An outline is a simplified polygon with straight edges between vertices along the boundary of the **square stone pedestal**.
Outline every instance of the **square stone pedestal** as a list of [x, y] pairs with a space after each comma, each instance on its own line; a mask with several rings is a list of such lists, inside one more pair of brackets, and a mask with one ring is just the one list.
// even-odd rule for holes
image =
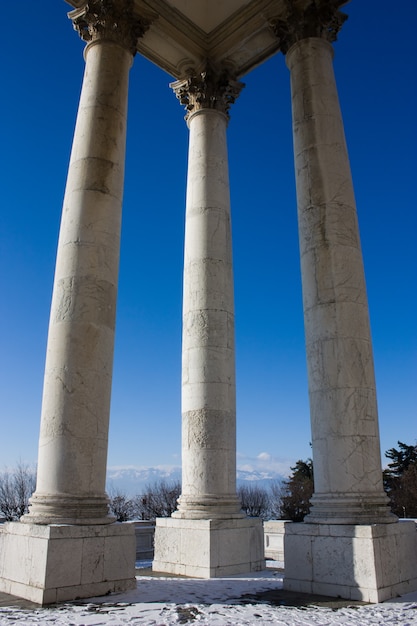
[[376, 603], [413, 591], [417, 590], [417, 534], [415, 521], [400, 521], [395, 523], [368, 525], [351, 525], [294, 523], [286, 526], [284, 542], [285, 556], [285, 566], [284, 589]]
[[69, 525], [39, 525], [16, 522], [11, 522], [3, 525], [0, 532], [0, 591], [27, 599], [42, 605], [80, 598], [104, 595], [110, 592], [121, 591], [134, 588], [136, 584], [135, 575], [135, 540], [134, 525], [127, 523], [117, 523], [106, 525], [87, 526]]
[[261, 570], [265, 568], [262, 520], [258, 518], [249, 518], [218, 520], [191, 520], [171, 518], [158, 518], [156, 522], [155, 537], [155, 554], [153, 564], [153, 571], [202, 578], [215, 578], [235, 574]]

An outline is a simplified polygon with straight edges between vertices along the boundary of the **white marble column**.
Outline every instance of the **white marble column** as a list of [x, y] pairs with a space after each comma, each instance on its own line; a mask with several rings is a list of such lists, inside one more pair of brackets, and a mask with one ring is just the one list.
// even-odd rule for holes
[[241, 517], [240, 506], [236, 493], [236, 432], [234, 306], [228, 165], [226, 130], [228, 122], [227, 110], [240, 91], [241, 84], [207, 73], [200, 76], [172, 84], [175, 91], [188, 110], [189, 148], [186, 211], [183, 311], [182, 381], [182, 492], [175, 518], [202, 519]]
[[294, 12], [286, 22], [275, 25], [291, 76], [293, 127], [302, 280], [313, 450], [315, 490], [312, 500], [312, 511], [305, 521], [353, 524], [395, 521], [387, 506], [388, 500], [383, 490], [374, 370], [365, 281], [352, 179], [333, 68], [333, 49], [331, 44], [345, 16], [323, 4], [314, 6], [301, 17]]
[[182, 490], [177, 511], [169, 518], [156, 519], [154, 571], [208, 578], [259, 570], [265, 568], [262, 519], [244, 517], [236, 491], [236, 416], [235, 383], [234, 308], [229, 186], [226, 133], [229, 106], [239, 94], [242, 84], [208, 68], [205, 72], [172, 84], [174, 90], [188, 112], [186, 117], [190, 132], [186, 211], [183, 311], [182, 392]]
[[87, 44], [85, 51], [86, 66], [69, 167], [58, 247], [47, 350], [38, 463], [37, 488], [31, 499], [30, 512], [22, 520], [28, 523], [104, 524], [114, 521], [108, 514], [108, 499], [105, 493], [106, 466], [119, 258], [121, 214], [124, 172], [128, 79], [137, 40], [144, 28], [131, 12], [129, 0], [104, 5], [100, 0], [93, 0], [70, 14], [73, 24]]

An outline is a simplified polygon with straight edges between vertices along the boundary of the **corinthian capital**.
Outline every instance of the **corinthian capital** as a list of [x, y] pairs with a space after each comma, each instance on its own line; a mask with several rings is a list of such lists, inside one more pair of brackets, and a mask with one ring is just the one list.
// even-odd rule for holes
[[81, 38], [88, 43], [100, 40], [112, 41], [126, 48], [134, 55], [136, 51], [137, 39], [142, 36], [149, 26], [149, 21], [136, 17], [133, 12], [133, 0], [88, 0], [82, 7], [70, 12], [69, 16], [73, 23], [74, 29], [78, 31]]
[[285, 54], [291, 46], [298, 41], [310, 37], [317, 37], [325, 39], [331, 43], [337, 39], [337, 35], [341, 27], [348, 16], [339, 10], [339, 6], [345, 4], [346, 0], [311, 0], [305, 8], [296, 7], [292, 0], [287, 0], [287, 18], [271, 19], [270, 24], [275, 34], [280, 42], [281, 51]]
[[207, 66], [205, 71], [192, 75], [185, 79], [174, 82], [170, 84], [181, 104], [183, 104], [187, 112], [186, 120], [191, 113], [201, 109], [208, 108], [217, 110], [229, 116], [228, 112], [230, 107], [235, 102], [245, 84], [230, 77], [226, 71], [220, 72], [216, 72]]

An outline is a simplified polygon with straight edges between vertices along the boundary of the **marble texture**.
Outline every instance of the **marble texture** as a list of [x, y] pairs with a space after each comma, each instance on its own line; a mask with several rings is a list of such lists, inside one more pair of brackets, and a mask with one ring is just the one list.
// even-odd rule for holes
[[208, 69], [200, 75], [173, 84], [177, 96], [187, 109], [187, 121], [190, 131], [187, 188], [184, 266], [182, 372], [182, 490], [177, 511], [168, 519], [157, 519], [155, 533], [155, 553], [153, 567], [155, 571], [208, 578], [259, 570], [264, 567], [263, 531], [261, 519], [245, 519], [236, 491], [236, 415], [234, 313], [230, 204], [226, 133], [229, 105], [233, 103], [242, 85]]
[[144, 560], [153, 559], [154, 553], [154, 545], [155, 523], [154, 521], [144, 520], [134, 521], [136, 544], [136, 560]]
[[104, 595], [111, 592], [132, 589], [136, 586], [135, 573], [135, 532], [133, 523], [88, 526], [70, 525], [44, 525], [13, 522], [4, 524], [0, 530], [0, 590], [6, 593], [19, 596], [43, 605], [77, 598]]
[[197, 519], [160, 518], [156, 520], [154, 571], [202, 578], [213, 578], [264, 569], [265, 565], [263, 546], [263, 530], [262, 521], [258, 518], [226, 519]]
[[213, 108], [206, 107], [192, 112], [188, 117], [189, 143], [184, 264], [182, 374], [182, 493], [174, 517], [202, 519], [241, 517], [240, 504], [236, 495], [236, 432], [234, 314], [230, 206], [226, 130], [228, 120], [226, 114]]
[[116, 524], [108, 511], [108, 498], [105, 492], [108, 435], [120, 242], [121, 212], [124, 175], [128, 80], [133, 55], [132, 40], [136, 41], [136, 27], [119, 12], [120, 5], [109, 5], [101, 17], [86, 5], [69, 15], [83, 38], [89, 42], [85, 50], [86, 65], [75, 130], [63, 207], [50, 318], [44, 382], [36, 490], [30, 500], [29, 513], [21, 518], [21, 523], [6, 524], [0, 534], [0, 590], [43, 604], [47, 604], [134, 588], [135, 538], [133, 525]]
[[285, 557], [285, 567], [284, 588], [288, 590], [339, 597], [376, 603], [417, 590], [417, 535], [415, 521], [402, 520], [395, 524], [352, 525], [295, 523], [286, 525], [284, 541]]
[[[135, 543], [133, 525], [116, 525], [108, 514], [105, 481], [125, 151], [128, 75], [137, 40], [149, 26], [148, 19], [135, 23], [128, 0], [106, 3], [104, 15], [97, 14], [103, 3], [79, 3], [71, 18], [87, 44], [86, 67], [64, 201], [51, 312], [43, 400], [37, 488], [22, 524], [6, 524], [0, 531], [0, 589], [45, 604], [133, 588]], [[364, 275], [352, 182], [332, 63], [332, 46], [320, 36], [333, 41], [344, 18], [334, 8], [304, 0], [267, 20], [268, 39], [277, 36], [291, 73], [294, 144], [303, 293], [315, 477], [315, 491], [308, 523], [285, 527], [286, 588], [377, 602], [417, 588], [415, 524], [394, 522], [382, 484], [373, 360]], [[228, 62], [216, 76], [219, 64], [208, 62], [200, 75], [183, 58], [178, 89], [187, 106], [190, 133], [185, 246], [183, 328], [183, 492], [173, 518], [156, 521], [154, 570], [206, 578], [259, 570], [265, 566], [262, 521], [243, 517], [236, 493], [236, 431], [233, 280], [226, 133], [228, 110], [242, 86], [228, 75], [233, 65]]]
[[333, 49], [329, 42], [317, 37], [299, 40], [288, 50], [286, 59], [291, 79], [294, 150], [304, 311], [314, 466], [315, 490], [308, 520], [338, 523], [354, 523], [393, 522], [396, 518], [390, 514], [387, 497], [383, 490], [374, 370], [365, 281], [352, 180], [333, 67]]
[[31, 500], [30, 513], [22, 519], [30, 523], [64, 523], [101, 524], [115, 521], [108, 515], [105, 482], [119, 257], [121, 217], [124, 171], [128, 78], [133, 54], [113, 42], [97, 42], [86, 47], [86, 66], [73, 143], [63, 208], [50, 319], [45, 373], [38, 464], [37, 489]]
[[265, 558], [271, 559], [277, 561], [284, 562], [285, 558], [284, 551], [284, 539], [286, 526], [293, 522], [289, 520], [270, 520], [263, 523], [264, 535], [264, 540]]

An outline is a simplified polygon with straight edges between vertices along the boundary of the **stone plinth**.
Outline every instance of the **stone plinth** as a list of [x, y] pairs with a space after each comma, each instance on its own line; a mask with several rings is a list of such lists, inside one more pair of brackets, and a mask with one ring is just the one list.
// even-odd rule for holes
[[282, 562], [285, 560], [284, 549], [284, 538], [286, 526], [293, 523], [291, 520], [270, 520], [263, 523], [264, 531], [264, 535], [265, 557], [271, 559]]
[[63, 601], [102, 595], [112, 592], [124, 591], [135, 587], [135, 541], [134, 524], [128, 523], [90, 526], [70, 525], [40, 525], [12, 522], [4, 525], [0, 533], [0, 590], [6, 593], [19, 596], [41, 605], [45, 605]]
[[203, 578], [212, 578], [253, 571], [261, 571], [265, 566], [263, 543], [263, 531], [262, 520], [258, 518], [250, 518], [219, 520], [195, 520], [168, 518], [160, 518], [156, 520], [154, 571]]
[[136, 560], [144, 560], [153, 559], [154, 553], [155, 522], [147, 520], [134, 522], [136, 543]]
[[417, 536], [415, 523], [410, 520], [391, 524], [355, 525], [294, 523], [286, 525], [284, 542], [285, 550], [285, 571], [284, 586], [287, 590], [339, 597], [370, 602], [380, 602], [413, 591], [417, 589]]

